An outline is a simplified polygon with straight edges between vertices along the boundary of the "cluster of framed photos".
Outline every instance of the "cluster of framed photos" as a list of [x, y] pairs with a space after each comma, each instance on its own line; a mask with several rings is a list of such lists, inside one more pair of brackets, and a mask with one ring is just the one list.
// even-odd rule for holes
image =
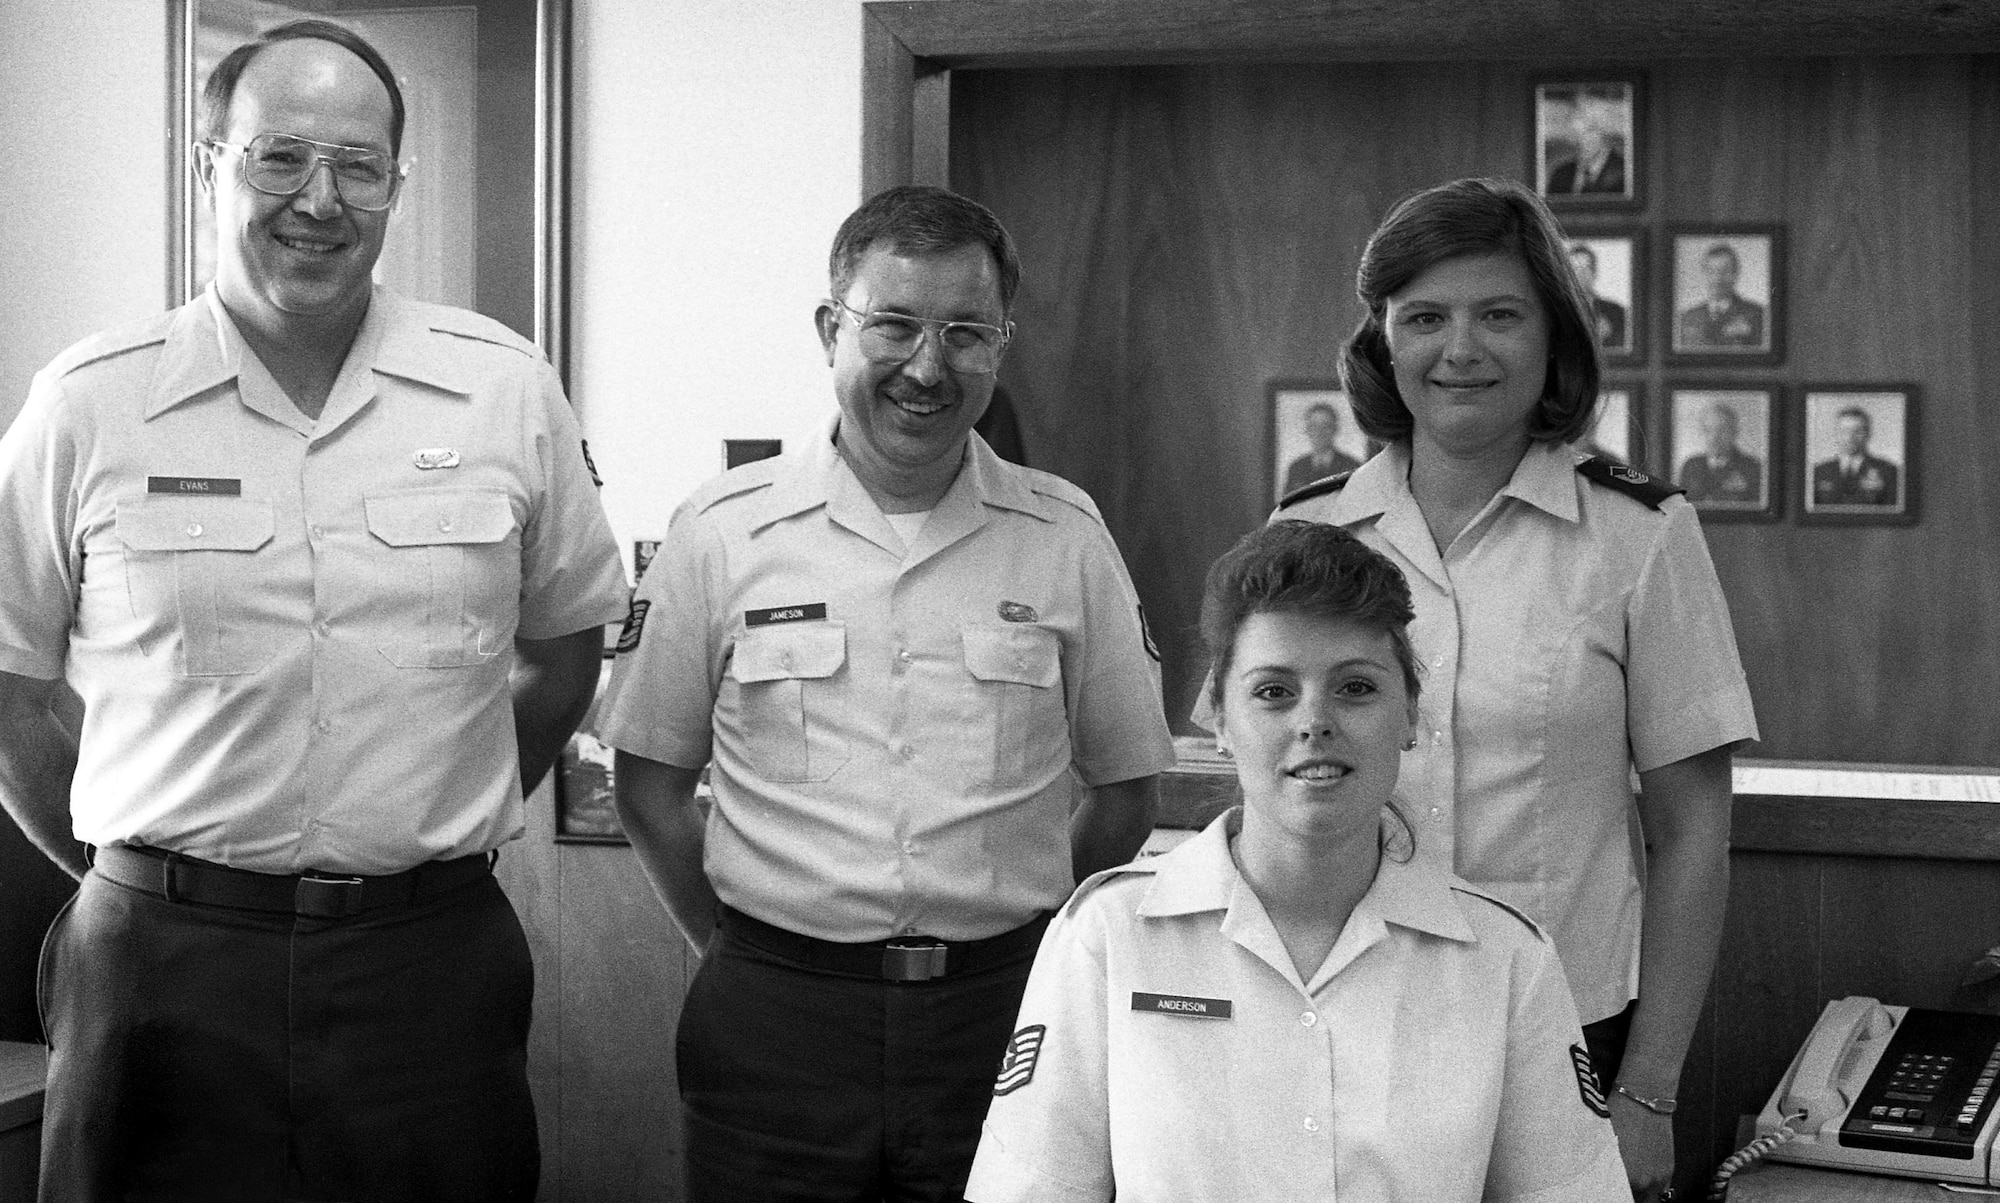
[[[1531, 82], [1528, 162], [1537, 190], [1566, 223], [1572, 264], [1591, 297], [1604, 363], [1613, 370], [1651, 363], [1649, 335], [1658, 338], [1659, 360], [1666, 368], [1769, 368], [1785, 363], [1787, 319], [1785, 229], [1774, 222], [1666, 222], [1654, 249], [1647, 226], [1619, 216], [1645, 207], [1646, 112], [1643, 74], [1540, 76]], [[1915, 523], [1916, 386], [1908, 384], [1794, 385], [1754, 379], [1667, 379], [1662, 406], [1663, 451], [1645, 455], [1645, 385], [1607, 379], [1596, 428], [1587, 439], [1597, 450], [1672, 479], [1710, 520], [1776, 521], [1793, 506], [1802, 523]]]

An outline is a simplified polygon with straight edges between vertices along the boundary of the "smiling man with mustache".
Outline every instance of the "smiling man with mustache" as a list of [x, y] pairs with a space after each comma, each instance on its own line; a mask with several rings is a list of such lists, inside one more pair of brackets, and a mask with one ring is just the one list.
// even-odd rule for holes
[[[44, 946], [41, 998], [50, 1050], [40, 1198], [531, 1200], [538, 1185], [537, 1132], [524, 1061], [534, 973], [520, 923], [490, 871], [496, 849], [523, 833], [523, 796], [545, 773], [594, 695], [605, 622], [625, 611], [624, 576], [560, 382], [532, 344], [487, 317], [403, 298], [371, 282], [400, 189], [403, 105], [396, 77], [373, 46], [342, 26], [310, 20], [279, 27], [224, 57], [205, 88], [196, 170], [217, 222], [216, 283], [180, 310], [86, 340], [48, 366], [0, 447], [0, 556], [18, 572], [0, 600], [0, 798], [31, 838], [83, 882]], [[72, 835], [97, 849], [89, 871]]]
[[[617, 804], [642, 864], [701, 963], [681, 1014], [676, 1055], [686, 1120], [689, 1200], [959, 1200], [1041, 930], [1081, 876], [1131, 858], [1149, 831], [1157, 773], [1173, 762], [1150, 641], [1120, 556], [1088, 496], [1060, 478], [1004, 462], [971, 430], [987, 406], [1013, 329], [1008, 317], [1020, 271], [1010, 237], [986, 208], [939, 188], [901, 187], [874, 196], [842, 224], [830, 260], [831, 293], [814, 314], [840, 409], [831, 429], [801, 452], [729, 471], [684, 502], [638, 591], [603, 706], [599, 735], [616, 749]], [[701, 768], [712, 761], [713, 806], [704, 813], [693, 801]], [[1072, 819], [1072, 776], [1091, 789]]]

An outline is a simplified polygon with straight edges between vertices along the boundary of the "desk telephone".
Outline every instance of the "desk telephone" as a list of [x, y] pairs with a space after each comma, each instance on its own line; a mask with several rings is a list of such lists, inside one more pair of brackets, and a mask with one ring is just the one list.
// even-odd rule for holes
[[1775, 1134], [1786, 1122], [1794, 1135], [1767, 1153], [1774, 1160], [1978, 1185], [2000, 1184], [2000, 1165], [1993, 1160], [1996, 1127], [2000, 1127], [2000, 1016], [1887, 1006], [1864, 996], [1831, 1001], [1756, 1122], [1760, 1138]]

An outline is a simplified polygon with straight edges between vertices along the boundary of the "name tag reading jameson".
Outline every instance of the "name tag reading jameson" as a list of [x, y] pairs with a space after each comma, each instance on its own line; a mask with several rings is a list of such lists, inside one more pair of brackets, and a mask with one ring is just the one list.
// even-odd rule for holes
[[827, 607], [824, 602], [746, 611], [744, 616], [746, 627], [756, 627], [787, 622], [826, 619]]
[[205, 478], [170, 476], [148, 476], [147, 481], [148, 494], [183, 494], [241, 496], [241, 480], [232, 478]]
[[1131, 1010], [1152, 1012], [1196, 1018], [1227, 1019], [1232, 1017], [1233, 1005], [1232, 1000], [1138, 992], [1132, 992]]

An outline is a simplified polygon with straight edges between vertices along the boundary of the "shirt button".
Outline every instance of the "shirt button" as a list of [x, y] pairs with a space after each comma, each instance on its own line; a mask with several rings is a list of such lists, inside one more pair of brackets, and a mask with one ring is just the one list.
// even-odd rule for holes
[[186, 532], [189, 537], [198, 537], [202, 535], [204, 529], [201, 523], [197, 522], [191, 522], [186, 529]]
[[314, 523], [309, 528], [309, 533], [315, 540], [324, 537], [324, 528], [319, 524]]
[[1442, 668], [1446, 661], [1446, 657], [1442, 655], [1438, 655], [1432, 660], [1431, 665], [1434, 668]]
[[905, 744], [899, 750], [899, 755], [907, 761], [916, 759], [916, 751], [913, 746]]
[[918, 846], [916, 841], [905, 839], [901, 845], [902, 851], [907, 854], [913, 856], [918, 854]]
[[794, 669], [794, 657], [791, 653], [787, 652], [781, 655], [781, 666], [789, 672]]
[[1319, 1122], [1316, 1117], [1308, 1115], [1304, 1118], [1302, 1126], [1304, 1131], [1311, 1133], [1319, 1131]]
[[1433, 731], [1431, 741], [1433, 745], [1442, 745], [1445, 738], [1442, 731]]
[[1433, 806], [1430, 809], [1430, 817], [1434, 822], [1442, 820], [1441, 807]]
[[332, 724], [329, 719], [321, 718], [315, 722], [314, 728], [317, 733], [324, 735], [330, 733], [332, 729]]
[[451, 533], [454, 527], [453, 521], [450, 518], [447, 517], [438, 519], [438, 530], [443, 533]]
[[1301, 1014], [1300, 1019], [1302, 1026], [1309, 1028], [1314, 1026], [1317, 1021], [1317, 1017], [1314, 1012], [1308, 1011]]
[[325, 620], [321, 620], [314, 623], [313, 628], [314, 632], [322, 638], [330, 636], [330, 626]]

